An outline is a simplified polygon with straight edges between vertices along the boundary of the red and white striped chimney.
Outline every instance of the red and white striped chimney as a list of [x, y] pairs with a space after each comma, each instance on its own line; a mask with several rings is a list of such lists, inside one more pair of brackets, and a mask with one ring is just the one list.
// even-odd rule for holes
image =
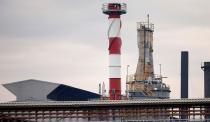
[[120, 100], [121, 98], [121, 44], [122, 44], [120, 36], [121, 23], [120, 16], [121, 14], [125, 14], [126, 12], [126, 4], [124, 3], [104, 3], [102, 9], [104, 14], [105, 14], [109, 15], [108, 20], [109, 18], [109, 27], [108, 31], [109, 45], [109, 83], [109, 94], [110, 100]]

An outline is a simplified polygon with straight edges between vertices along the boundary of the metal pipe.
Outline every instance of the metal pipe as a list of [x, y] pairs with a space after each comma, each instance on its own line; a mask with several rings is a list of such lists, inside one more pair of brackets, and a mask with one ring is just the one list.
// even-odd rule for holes
[[204, 73], [204, 97], [206, 98], [210, 98], [210, 62], [204, 62], [204, 64], [201, 68], [203, 69]]
[[182, 51], [181, 54], [181, 98], [188, 98], [188, 51]]

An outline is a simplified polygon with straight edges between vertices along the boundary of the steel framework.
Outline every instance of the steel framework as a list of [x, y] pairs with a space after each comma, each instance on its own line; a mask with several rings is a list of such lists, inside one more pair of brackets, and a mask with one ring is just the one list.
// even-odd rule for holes
[[0, 103], [0, 122], [7, 122], [14, 121], [19, 122], [17, 121], [23, 122], [28, 121], [43, 122], [48, 121], [46, 122], [61, 121], [65, 122], [70, 121], [122, 121], [129, 122], [154, 121], [158, 121], [162, 122], [163, 121], [167, 122], [167, 121], [171, 122], [176, 121], [209, 121], [210, 113], [210, 99], [176, 99], [160, 100], [154, 99], [152, 100], [126, 100], [104, 101], [81, 101], [55, 102], [18, 102]]

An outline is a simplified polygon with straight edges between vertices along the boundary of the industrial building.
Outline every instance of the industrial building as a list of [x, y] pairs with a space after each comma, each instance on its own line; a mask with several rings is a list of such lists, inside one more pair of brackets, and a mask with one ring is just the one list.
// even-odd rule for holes
[[[127, 122], [181, 122], [210, 122], [209, 118], [206, 117], [210, 115], [210, 99], [156, 99], [150, 100], [152, 99], [136, 100], [113, 100], [105, 101], [107, 100], [95, 101], [69, 101], [63, 102], [65, 101], [31, 102], [18, 102], [0, 103], [0, 121], [12, 122], [16, 120], [26, 121], [41, 122], [76, 122], [97, 121], [101, 121], [108, 122], [106, 121]], [[184, 119], [180, 118], [184, 115], [186, 118]]]
[[95, 93], [84, 90], [77, 88], [69, 86], [62, 84], [52, 83], [50, 82], [37, 80], [33, 79], [31, 79], [27, 80], [21, 81], [5, 84], [2, 85], [16, 96], [16, 101], [59, 101], [86, 101], [92, 99], [99, 99], [100, 97], [100, 95]]
[[127, 76], [126, 88], [127, 88], [126, 92], [129, 99], [166, 99], [170, 98], [170, 87], [166, 85], [166, 84], [162, 82], [163, 78], [164, 78], [161, 73], [158, 75], [154, 73], [153, 58], [153, 40], [154, 24], [150, 23], [149, 19], [149, 15], [148, 14], [147, 22], [138, 22], [137, 25], [137, 41], [139, 52], [139, 58], [137, 62], [137, 66], [135, 74]]
[[161, 73], [157, 76], [154, 72], [153, 61], [153, 39], [154, 25], [149, 22], [149, 15], [147, 22], [137, 22], [137, 39], [139, 51], [139, 57], [135, 74], [128, 77], [126, 83], [127, 87], [126, 92], [127, 92], [126, 99], [122, 101], [121, 90], [121, 42], [120, 34], [121, 24], [120, 15], [126, 13], [126, 3], [107, 3], [102, 6], [103, 13], [108, 15], [110, 24], [108, 29], [109, 47], [109, 100], [100, 99], [101, 95], [81, 89], [61, 84], [31, 79], [5, 84], [2, 85], [13, 93], [17, 97], [17, 101], [11, 102], [0, 103], [0, 122], [33, 122], [57, 122], [82, 121], [80, 122], [89, 121], [103, 121], [132, 122], [178, 122], [182, 121], [187, 122], [210, 122], [210, 62], [204, 62], [204, 66], [200, 67], [204, 70], [204, 83], [205, 85], [204, 90], [205, 98], [195, 99], [188, 99], [188, 51], [181, 51], [181, 99], [169, 99], [170, 95], [170, 87], [162, 82], [163, 77]]

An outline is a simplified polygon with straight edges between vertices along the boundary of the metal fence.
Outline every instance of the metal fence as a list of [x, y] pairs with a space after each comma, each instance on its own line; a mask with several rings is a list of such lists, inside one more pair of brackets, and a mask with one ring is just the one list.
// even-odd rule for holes
[[0, 122], [24, 122], [28, 121], [39, 122], [55, 122], [62, 121], [60, 122], [78, 121], [82, 122], [89, 121], [102, 121], [137, 122], [182, 122], [186, 121], [195, 122], [201, 122], [203, 121], [208, 122], [210, 118], [210, 99], [206, 100], [159, 100], [153, 99], [155, 100], [133, 101], [103, 101], [71, 102], [53, 102], [55, 103], [50, 102], [30, 103], [12, 103], [0, 104]]

